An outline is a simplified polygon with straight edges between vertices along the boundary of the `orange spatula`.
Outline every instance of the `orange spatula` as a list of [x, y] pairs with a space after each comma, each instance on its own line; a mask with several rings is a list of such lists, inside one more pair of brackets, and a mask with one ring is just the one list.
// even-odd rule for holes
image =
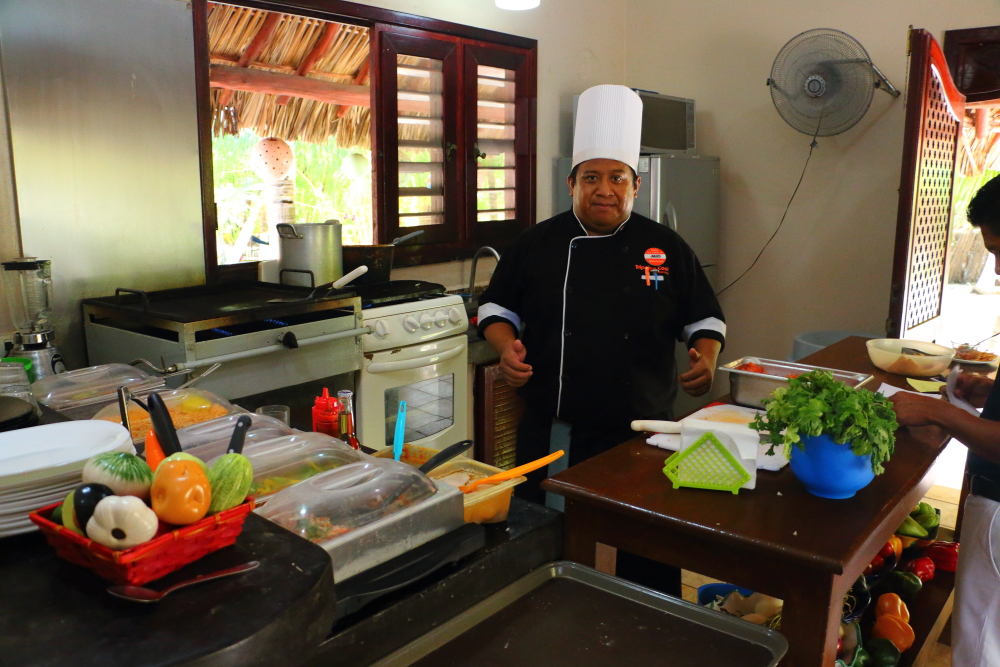
[[495, 483], [512, 479], [545, 466], [553, 462], [563, 456], [564, 452], [562, 449], [556, 452], [531, 462], [491, 476], [473, 481], [467, 485], [458, 487], [464, 493], [469, 493], [477, 487], [481, 485]]

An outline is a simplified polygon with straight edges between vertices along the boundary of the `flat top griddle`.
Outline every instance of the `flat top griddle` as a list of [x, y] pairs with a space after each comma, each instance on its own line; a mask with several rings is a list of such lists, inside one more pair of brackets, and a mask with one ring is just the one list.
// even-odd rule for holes
[[674, 667], [774, 667], [787, 651], [787, 641], [776, 632], [639, 587], [574, 563], [558, 562], [537, 569], [374, 664], [378, 667], [507, 667], [511, 665], [543, 665], [550, 667], [644, 667], [648, 665], [670, 665]]
[[[101, 307], [125, 314], [138, 315], [184, 324], [231, 317], [235, 315], [252, 316], [256, 319], [287, 314], [300, 306], [308, 306], [360, 296], [364, 307], [388, 305], [444, 292], [444, 287], [439, 284], [413, 280], [402, 280], [330, 291], [320, 290], [313, 299], [305, 300], [312, 292], [312, 288], [248, 281], [196, 286], [149, 292], [138, 290], [119, 290], [115, 296], [86, 299], [82, 303]], [[272, 303], [276, 299], [284, 300]]]

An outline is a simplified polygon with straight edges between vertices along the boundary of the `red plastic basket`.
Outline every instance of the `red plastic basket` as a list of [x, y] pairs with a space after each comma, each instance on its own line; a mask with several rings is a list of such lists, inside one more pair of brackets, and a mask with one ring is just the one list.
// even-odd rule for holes
[[62, 503], [54, 503], [29, 514], [29, 519], [40, 528], [49, 543], [63, 559], [90, 569], [102, 577], [117, 584], [140, 585], [159, 578], [218, 549], [233, 544], [240, 533], [246, 516], [254, 507], [254, 499], [248, 498], [243, 504], [206, 517], [195, 523], [159, 534], [151, 540], [126, 550], [115, 551], [50, 520], [51, 512]]

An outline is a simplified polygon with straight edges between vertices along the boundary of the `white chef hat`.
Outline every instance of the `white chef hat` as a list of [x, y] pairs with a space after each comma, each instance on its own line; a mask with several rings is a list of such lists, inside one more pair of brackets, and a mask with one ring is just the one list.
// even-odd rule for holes
[[638, 94], [625, 86], [617, 85], [598, 85], [588, 89], [579, 96], [576, 114], [572, 162], [574, 167], [587, 160], [602, 158], [620, 161], [637, 170], [640, 150], [642, 115], [643, 104]]

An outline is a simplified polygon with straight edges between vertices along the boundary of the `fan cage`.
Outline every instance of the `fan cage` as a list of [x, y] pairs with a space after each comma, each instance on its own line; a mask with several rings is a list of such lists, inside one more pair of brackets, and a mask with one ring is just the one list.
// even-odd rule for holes
[[[848, 130], [860, 121], [870, 106], [878, 80], [867, 52], [858, 41], [843, 31], [825, 28], [805, 31], [794, 37], [781, 48], [773, 64], [769, 81], [772, 100], [780, 116], [791, 126], [798, 131], [811, 136], [832, 136]], [[806, 83], [812, 77], [821, 77], [826, 87], [820, 95], [813, 97], [806, 92]]]

